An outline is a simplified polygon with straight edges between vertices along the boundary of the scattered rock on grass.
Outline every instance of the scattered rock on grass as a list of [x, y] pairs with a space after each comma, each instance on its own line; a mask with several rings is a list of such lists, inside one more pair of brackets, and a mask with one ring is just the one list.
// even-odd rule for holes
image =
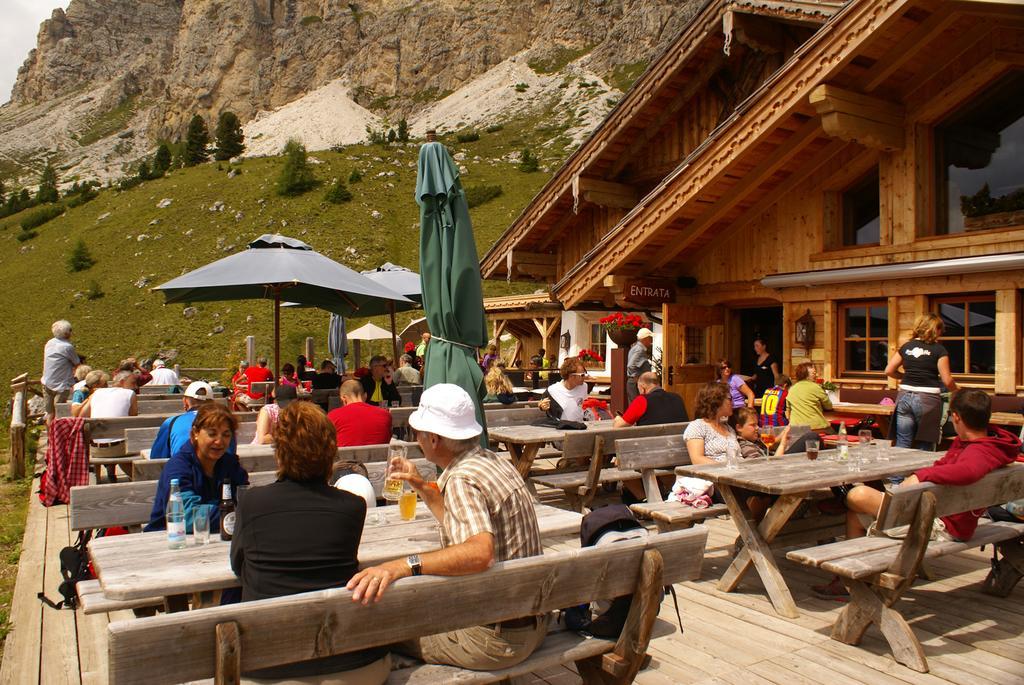
[[183, 309], [183, 316], [187, 319], [192, 319], [198, 314], [198, 310], [194, 307], [190, 306]]
[[157, 208], [167, 208], [172, 204], [173, 200], [170, 198], [164, 198], [157, 204]]

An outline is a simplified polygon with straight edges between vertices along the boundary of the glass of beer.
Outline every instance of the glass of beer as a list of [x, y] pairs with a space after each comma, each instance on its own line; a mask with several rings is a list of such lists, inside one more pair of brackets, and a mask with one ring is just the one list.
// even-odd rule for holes
[[806, 455], [809, 460], [816, 460], [818, 456], [820, 446], [818, 440], [808, 440], [805, 444]]
[[404, 484], [402, 480], [393, 477], [393, 472], [398, 466], [398, 460], [406, 458], [406, 449], [404, 445], [391, 445], [389, 451], [388, 465], [386, 470], [385, 479], [385, 483], [382, 492], [382, 497], [391, 502], [398, 502], [401, 496]]
[[416, 491], [409, 489], [403, 491], [399, 499], [399, 508], [400, 518], [405, 521], [410, 521], [415, 518], [417, 499]]

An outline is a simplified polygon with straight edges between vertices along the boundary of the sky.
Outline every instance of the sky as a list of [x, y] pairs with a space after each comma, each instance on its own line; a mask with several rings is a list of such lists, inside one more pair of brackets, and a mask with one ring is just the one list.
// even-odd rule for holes
[[4, 18], [0, 23], [0, 104], [8, 101], [19, 69], [31, 49], [35, 47], [40, 23], [51, 15], [53, 9], [59, 7], [67, 8], [70, 0], [0, 0], [0, 9]]

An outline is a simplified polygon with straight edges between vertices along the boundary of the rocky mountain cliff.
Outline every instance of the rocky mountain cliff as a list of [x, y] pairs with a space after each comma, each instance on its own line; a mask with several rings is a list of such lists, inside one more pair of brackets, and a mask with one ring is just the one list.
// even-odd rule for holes
[[21, 68], [10, 103], [0, 109], [0, 177], [22, 177], [56, 152], [67, 174], [118, 176], [124, 163], [149, 152], [158, 139], [177, 139], [196, 111], [213, 121], [221, 111], [232, 110], [245, 122], [338, 81], [350, 99], [383, 120], [414, 119], [418, 113], [511, 59], [539, 74], [558, 75], [567, 69], [600, 77], [610, 88], [625, 89], [659, 50], [676, 35], [703, 0], [360, 0], [71, 0], [67, 10], [58, 10], [40, 27], [38, 43]]

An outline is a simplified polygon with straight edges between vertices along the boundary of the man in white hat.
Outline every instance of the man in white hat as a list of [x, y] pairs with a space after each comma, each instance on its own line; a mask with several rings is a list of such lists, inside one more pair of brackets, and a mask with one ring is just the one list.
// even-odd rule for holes
[[[186, 388], [183, 399], [184, 413], [167, 418], [162, 424], [152, 445], [149, 459], [170, 458], [184, 445], [189, 442], [191, 429], [198, 409], [204, 402], [213, 401], [214, 397], [212, 386], [208, 383], [203, 381], [194, 381]], [[233, 437], [228, 451], [236, 453], [236, 441]]]
[[653, 345], [653, 333], [648, 327], [638, 329], [637, 340], [629, 349], [626, 368], [627, 382], [627, 404], [631, 404], [639, 394], [637, 380], [641, 374], [652, 370], [650, 359], [650, 351]]
[[178, 385], [180, 381], [178, 375], [173, 369], [167, 368], [163, 359], [158, 359], [153, 362], [153, 369], [151, 373], [152, 378], [149, 384], [158, 385], [170, 385], [174, 386]]
[[[354, 601], [378, 601], [388, 586], [397, 579], [422, 574], [453, 576], [483, 572], [497, 562], [543, 554], [533, 499], [518, 472], [510, 464], [479, 445], [481, 426], [477, 423], [474, 402], [462, 387], [451, 384], [436, 384], [423, 392], [418, 409], [408, 418], [426, 459], [444, 470], [438, 481], [439, 491], [428, 486], [408, 460], [394, 459], [395, 476], [409, 483], [440, 523], [442, 549], [393, 561], [360, 571], [348, 583]], [[478, 670], [495, 670], [515, 665], [528, 658], [547, 634], [547, 616], [531, 616], [487, 626], [478, 626], [425, 637], [402, 645], [401, 649], [427, 662]]]

